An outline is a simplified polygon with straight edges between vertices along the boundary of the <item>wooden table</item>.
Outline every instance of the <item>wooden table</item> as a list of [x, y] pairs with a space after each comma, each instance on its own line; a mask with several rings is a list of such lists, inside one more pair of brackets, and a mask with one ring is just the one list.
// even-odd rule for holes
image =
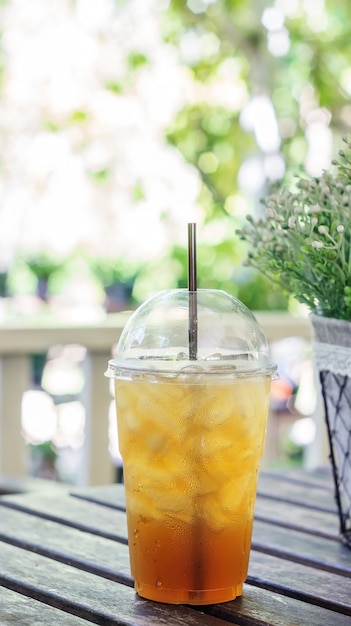
[[175, 606], [155, 603], [136, 597], [129, 569], [123, 485], [114, 485], [70, 491], [66, 487], [42, 489], [26, 494], [7, 495], [0, 498], [0, 625], [40, 626], [47, 625], [81, 626], [91, 624], [138, 626], [224, 626], [230, 624], [245, 626], [275, 625], [284, 626], [351, 626], [351, 551], [338, 540], [338, 525], [329, 470], [323, 477], [292, 471], [285, 474], [262, 473], [260, 479], [249, 573], [243, 596], [232, 602], [204, 607]]

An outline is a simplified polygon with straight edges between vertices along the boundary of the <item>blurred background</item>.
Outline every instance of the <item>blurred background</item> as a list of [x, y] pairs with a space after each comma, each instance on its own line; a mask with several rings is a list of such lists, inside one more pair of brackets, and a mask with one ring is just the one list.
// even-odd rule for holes
[[[0, 324], [40, 317], [75, 323], [103, 323], [105, 317], [136, 306], [156, 290], [187, 286], [187, 222], [197, 222], [199, 287], [223, 288], [256, 311], [286, 311], [305, 318], [308, 313], [254, 271], [244, 267], [245, 245], [234, 235], [248, 214], [260, 215], [260, 200], [272, 183], [294, 176], [302, 169], [317, 176], [328, 167], [351, 123], [351, 40], [349, 34], [351, 6], [348, 0], [90, 0], [0, 0]], [[30, 450], [29, 473], [76, 483], [80, 452], [84, 442], [85, 412], [79, 397], [84, 387], [85, 346], [56, 344], [48, 351], [31, 354], [31, 385], [23, 396], [21, 420], [23, 435]], [[316, 436], [312, 416], [316, 402], [310, 344], [303, 338], [291, 337], [272, 346], [282, 377], [273, 386], [272, 410], [276, 439], [267, 466], [302, 463], [304, 448]], [[114, 421], [111, 417], [110, 452], [118, 472], [119, 460]]]

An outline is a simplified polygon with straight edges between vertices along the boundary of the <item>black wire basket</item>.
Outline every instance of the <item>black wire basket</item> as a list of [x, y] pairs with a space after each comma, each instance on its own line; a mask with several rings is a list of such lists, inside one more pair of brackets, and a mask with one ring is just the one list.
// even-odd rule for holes
[[325, 414], [330, 450], [330, 458], [332, 466], [335, 488], [335, 495], [339, 516], [341, 540], [351, 549], [351, 378], [345, 375], [335, 374], [326, 370], [320, 370], [319, 375], [325, 410]]
[[316, 366], [318, 370], [325, 415], [335, 489], [335, 497], [339, 516], [340, 536], [343, 543], [351, 549], [351, 322], [326, 318], [313, 315], [311, 316], [314, 332], [314, 349]]

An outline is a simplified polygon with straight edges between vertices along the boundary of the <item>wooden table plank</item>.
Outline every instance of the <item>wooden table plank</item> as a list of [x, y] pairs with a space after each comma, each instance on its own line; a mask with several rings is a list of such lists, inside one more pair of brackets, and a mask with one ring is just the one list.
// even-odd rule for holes
[[282, 477], [274, 474], [267, 475], [263, 473], [259, 475], [258, 490], [259, 497], [266, 497], [280, 501], [284, 501], [288, 503], [301, 505], [309, 508], [336, 513], [337, 509], [333, 491], [328, 480], [325, 485], [321, 482], [309, 482], [306, 476], [304, 480], [287, 476]]
[[112, 485], [109, 485], [97, 487], [84, 488], [74, 489], [70, 491], [70, 495], [76, 498], [103, 505], [108, 507], [117, 508], [118, 510], [125, 511], [125, 496], [124, 485], [120, 484], [116, 484]]
[[0, 586], [0, 626], [82, 626], [90, 626], [91, 622], [69, 614], [56, 608], [48, 606], [35, 600]]
[[[251, 617], [248, 621], [248, 615], [256, 615], [254, 624], [291, 624], [283, 619], [286, 614], [295, 616], [297, 624], [304, 624], [311, 626], [323, 623], [335, 626], [347, 623], [340, 618], [331, 621], [331, 612], [310, 604], [307, 605], [296, 599], [282, 596], [273, 592], [266, 593], [249, 585], [245, 585], [243, 597], [214, 609], [207, 607], [203, 611], [212, 614], [222, 619], [226, 617], [230, 622], [235, 624], [240, 616], [238, 623], [252, 624]], [[31, 558], [36, 559], [34, 569], [33, 564], [29, 564], [27, 555], [18, 556], [18, 548], [12, 548], [13, 553], [4, 554], [3, 546], [0, 546], [0, 566], [4, 557], [8, 562], [7, 573], [10, 577], [6, 582], [23, 592], [30, 593], [33, 588], [33, 581], [31, 577], [33, 569], [41, 572], [41, 577], [49, 588], [43, 586], [43, 581], [35, 580], [35, 592], [40, 600], [49, 604], [57, 602], [52, 594], [59, 587], [62, 601], [70, 605], [71, 611], [78, 611], [88, 619], [92, 619], [100, 604], [86, 605], [86, 600], [80, 596], [76, 581], [77, 575], [72, 573], [72, 567], [69, 575], [65, 569], [63, 575], [66, 579], [66, 588], [62, 589], [60, 577], [56, 583], [57, 572], [34, 553]], [[105, 614], [104, 619], [111, 618], [111, 611], [115, 610], [113, 602], [115, 597], [121, 598], [121, 588], [119, 584], [111, 603], [111, 594], [104, 601]], [[80, 533], [64, 527], [61, 537], [63, 546], [68, 546], [67, 535]], [[40, 530], [47, 530], [47, 526], [54, 523], [39, 520]], [[90, 581], [90, 589], [85, 592], [96, 594], [96, 582]], [[71, 594], [65, 595], [73, 580], [75, 589], [72, 600]], [[95, 538], [87, 535], [93, 547]], [[71, 554], [66, 557], [68, 562], [73, 562]], [[201, 623], [208, 624], [203, 616]], [[53, 554], [51, 545], [48, 553]], [[115, 553], [110, 551], [112, 560]], [[27, 563], [23, 571], [23, 561]], [[119, 544], [119, 548], [125, 548], [125, 546]], [[193, 623], [193, 622], [179, 622], [174, 623]], [[134, 593], [134, 599], [138, 601], [137, 597]], [[0, 570], [4, 572], [3, 565]], [[140, 623], [132, 621], [127, 623]], [[173, 611], [173, 606], [168, 610]], [[19, 562], [19, 568], [15, 564]], [[166, 621], [172, 625], [172, 621]], [[96, 553], [100, 555], [100, 551]]]
[[126, 511], [126, 500], [125, 496], [124, 485], [120, 484], [116, 485], [104, 485], [100, 487], [84, 487], [70, 491], [70, 495], [81, 500], [85, 500], [88, 502], [93, 502], [122, 511]]
[[[253, 545], [257, 550], [285, 556], [289, 561], [294, 557], [296, 561], [318, 565], [324, 569], [335, 565], [335, 572], [348, 568], [349, 551], [340, 544], [337, 531], [338, 525], [336, 515], [324, 515], [319, 511], [311, 511], [305, 507], [294, 506], [293, 511], [283, 503], [275, 501], [269, 503], [270, 518], [260, 514], [261, 510], [266, 513], [267, 503], [258, 498], [256, 505], [256, 518], [254, 526]], [[68, 496], [58, 499], [54, 509], [46, 496], [36, 494], [29, 499], [25, 496], [14, 496], [10, 498], [3, 498], [0, 503], [38, 513], [65, 524], [68, 516], [70, 525], [74, 522], [77, 528], [127, 543], [127, 531], [125, 518], [120, 511], [111, 509], [115, 502], [117, 506], [122, 506], [124, 501], [123, 489], [121, 485], [100, 489], [92, 488], [90, 497], [108, 504], [110, 506], [98, 506], [95, 502], [91, 503], [81, 498], [73, 498]], [[318, 539], [318, 526], [320, 526], [319, 532], [327, 539], [333, 539], [323, 543], [323, 552], [320, 551]], [[290, 522], [293, 516], [294, 522]]]
[[[77, 498], [63, 497], [64, 509], [69, 508], [71, 517], [89, 520], [90, 525], [84, 524], [84, 533], [69, 526], [65, 527], [65, 518], [59, 534], [57, 527], [58, 523], [44, 518], [50, 506], [50, 520], [56, 520], [63, 507], [60, 497], [54, 504], [46, 498], [31, 495], [6, 498], [7, 505], [14, 498], [17, 507], [21, 503], [21, 509], [27, 508], [31, 512], [23, 523], [16, 523], [16, 516], [25, 515], [17, 509], [3, 508], [0, 520], [0, 531], [4, 540], [21, 541], [29, 549], [36, 550], [45, 544], [44, 552], [53, 558], [82, 567], [82, 561], [85, 570], [97, 572], [95, 568], [98, 561], [102, 576], [112, 575], [112, 579], [127, 582], [129, 571], [126, 545], [114, 547], [112, 539], [116, 541], [126, 539], [126, 528], [111, 530], [116, 522], [116, 515], [119, 511]], [[265, 528], [266, 536], [262, 532], [263, 524], [255, 522], [254, 542], [260, 543], [259, 551], [254, 549], [251, 554], [249, 574], [251, 582], [298, 598], [310, 597], [314, 588], [314, 600], [329, 609], [334, 608], [345, 611], [351, 615], [351, 601], [342, 590], [345, 586], [345, 576], [350, 576], [349, 550], [336, 541], [328, 541], [324, 539], [322, 544], [327, 556], [321, 554], [324, 560], [323, 569], [318, 558], [318, 542], [301, 532], [289, 533], [283, 528], [278, 542], [278, 533]], [[329, 587], [335, 589], [331, 605], [325, 589]], [[43, 519], [36, 519], [33, 514], [38, 507]], [[105, 533], [105, 523], [108, 522], [109, 532]], [[99, 526], [100, 536], [93, 534]], [[57, 540], [57, 536], [61, 536], [62, 548]], [[78, 542], [75, 532], [82, 536]], [[262, 545], [267, 554], [262, 554]], [[115, 492], [110, 487], [109, 494]], [[107, 534], [110, 539], [102, 539]], [[57, 526], [50, 530], [49, 525]], [[96, 545], [94, 568], [94, 549]]]
[[[324, 540], [322, 554], [320, 548], [320, 539], [293, 530], [289, 531], [288, 544], [286, 529], [277, 527], [273, 532], [270, 524], [256, 520], [254, 525], [253, 540], [253, 550], [268, 553], [293, 561], [317, 566], [323, 569], [346, 575], [351, 575], [351, 560], [349, 551], [337, 541]], [[0, 522], [0, 538], [22, 546], [26, 545], [35, 546], [35, 550], [39, 552], [42, 545], [42, 537], [45, 536], [45, 549], [55, 553], [55, 558], [59, 558], [63, 547], [60, 538], [62, 525], [45, 519], [39, 520], [31, 514], [25, 514], [17, 509], [2, 507]], [[72, 549], [76, 560], [83, 559], [86, 567], [93, 567], [93, 558], [95, 553], [99, 553], [99, 563], [106, 568], [105, 576], [111, 568], [111, 553], [115, 553], [115, 546], [112, 540], [93, 535], [93, 545], [86, 540], [87, 531], [83, 532], [79, 530], [68, 527], [65, 536], [65, 550], [60, 559], [68, 559]], [[129, 572], [128, 548], [126, 544], [117, 554], [120, 560], [123, 553], [123, 560], [124, 573]], [[123, 532], [116, 525], [114, 540], [122, 540], [127, 544], [127, 532], [124, 524]], [[79, 504], [82, 517], [89, 517], [88, 512], [90, 504], [83, 501]], [[116, 564], [117, 568], [121, 563]]]
[[128, 545], [107, 539], [44, 519], [20, 511], [2, 507], [0, 515], [0, 541], [40, 554], [112, 580], [118, 581], [133, 587], [133, 583], [130, 574]]
[[254, 626], [326, 626], [350, 626], [350, 616], [329, 610], [291, 598], [257, 587], [245, 585], [243, 596], [232, 602], [207, 607], [207, 612], [224, 620], [236, 619], [241, 624], [246, 625], [247, 615], [250, 615]]
[[[66, 494], [56, 499], [53, 507], [51, 499], [47, 494], [31, 494], [30, 498], [26, 495], [20, 495], [1, 498], [0, 505], [41, 515], [45, 518], [54, 521], [108, 538], [127, 542], [127, 529], [125, 516], [121, 511], [114, 508], [114, 502], [118, 506], [122, 506], [124, 501], [123, 487], [117, 485], [101, 489], [100, 500], [104, 505], [97, 504], [98, 498], [98, 488], [93, 488], [91, 497], [97, 500], [92, 502], [83, 498], [72, 497]], [[266, 516], [267, 502], [257, 498], [256, 507], [256, 517], [254, 527], [254, 540], [257, 545], [262, 544], [271, 547], [274, 552], [278, 548], [285, 550], [292, 541], [297, 555], [304, 555], [314, 559], [318, 550], [318, 544], [315, 539], [319, 532], [324, 538], [335, 540], [339, 549], [338, 534], [338, 523], [335, 515], [326, 515], [318, 511], [310, 510], [303, 506], [293, 506], [294, 513], [292, 517], [292, 508], [283, 502], [273, 501], [269, 503], [270, 517]], [[300, 548], [298, 546], [303, 537], [302, 531], [306, 536]], [[338, 558], [338, 552], [334, 549], [333, 558]], [[289, 544], [286, 543], [286, 534], [288, 529]], [[260, 539], [260, 527], [264, 536]]]
[[289, 503], [269, 499], [258, 496], [255, 505], [255, 519], [268, 522], [272, 525], [272, 533], [276, 526], [291, 529], [296, 529], [311, 535], [323, 537], [331, 539], [337, 539], [339, 531], [339, 522], [336, 514], [326, 513], [303, 506], [293, 505]]
[[[328, 479], [325, 484], [312, 474], [307, 477], [298, 479], [295, 475], [279, 475], [275, 473], [270, 474], [264, 472], [259, 475], [258, 492], [258, 498], [281, 502], [288, 504], [297, 505], [315, 511], [329, 512], [332, 516], [336, 516], [336, 508], [333, 489]], [[95, 502], [125, 510], [125, 502], [124, 489], [122, 485], [109, 485], [107, 486], [95, 487], [75, 489], [71, 492], [75, 497], [82, 498]]]
[[321, 544], [321, 538], [317, 535], [310, 535], [293, 529], [289, 530], [278, 526], [272, 528], [272, 524], [255, 520], [253, 532], [252, 550], [277, 556], [286, 560], [304, 564], [315, 567], [319, 569], [336, 573], [347, 577], [351, 577], [351, 552], [338, 540], [323, 538], [323, 544]]
[[[57, 607], [61, 610], [65, 609], [67, 613], [79, 616], [96, 624], [136, 626], [164, 625], [171, 626], [224, 626], [222, 620], [214, 616], [205, 616], [203, 612], [183, 605], [172, 605], [165, 616], [165, 608], [163, 604], [155, 603], [139, 598], [130, 587], [112, 581], [55, 561], [37, 554], [4, 543], [0, 545], [0, 585], [21, 593], [30, 595], [46, 605]], [[238, 626], [236, 620], [230, 623]]]
[[[304, 503], [298, 505], [290, 502], [283, 498], [273, 499], [266, 495], [262, 496], [259, 491], [256, 502], [255, 513], [255, 517], [259, 520], [269, 522], [273, 528], [272, 532], [274, 532], [274, 527], [279, 526], [287, 528], [298, 529], [312, 535], [319, 535], [326, 538], [338, 540], [339, 530], [339, 522], [336, 512], [316, 509], [311, 504], [311, 508]], [[125, 510], [125, 499], [124, 490], [122, 485], [106, 486], [81, 489], [72, 491], [72, 495], [77, 498], [115, 508], [121, 510]]]
[[261, 470], [260, 475], [265, 477], [273, 481], [277, 480], [283, 482], [297, 482], [301, 484], [312, 485], [332, 491], [334, 487], [334, 483], [331, 464], [320, 466], [312, 470], [307, 470], [301, 467], [297, 466], [290, 467], [283, 470]]
[[[334, 486], [332, 478], [331, 469], [322, 467], [321, 470], [308, 472], [298, 469], [291, 469], [283, 473], [275, 471], [262, 471], [259, 473], [258, 486], [258, 492], [267, 493], [271, 495], [280, 495], [283, 499], [289, 497], [289, 491], [292, 491], [298, 495], [304, 505], [313, 505], [314, 501], [317, 505], [323, 505], [323, 499], [326, 504], [326, 508], [330, 508], [330, 503], [334, 497]], [[118, 504], [123, 506], [125, 500], [124, 495], [124, 489], [123, 485], [105, 485], [93, 487], [77, 488], [70, 491], [75, 495], [82, 496], [93, 500], [104, 501], [108, 505], [111, 501], [111, 493], [118, 493]]]
[[322, 607], [351, 616], [351, 597], [350, 593], [351, 585], [349, 578], [290, 561], [254, 551], [252, 551], [250, 560], [248, 581], [252, 584], [270, 590], [298, 599], [307, 601]]
[[118, 539], [120, 537], [122, 541], [126, 542], [127, 532], [126, 517], [121, 511], [107, 507], [92, 503], [82, 509], [82, 500], [72, 497], [67, 493], [54, 498], [48, 493], [34, 493], [0, 497], [0, 507], [6, 507], [21, 510], [27, 513], [31, 512], [37, 516], [41, 516], [46, 519], [70, 526], [85, 531], [94, 533], [97, 536], [102, 536], [106, 538]]

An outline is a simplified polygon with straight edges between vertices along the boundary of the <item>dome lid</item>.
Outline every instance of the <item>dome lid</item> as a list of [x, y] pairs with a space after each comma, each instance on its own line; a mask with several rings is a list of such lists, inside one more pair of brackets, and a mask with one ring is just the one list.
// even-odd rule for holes
[[[110, 360], [106, 376], [114, 378], [153, 372], [158, 374], [173, 375], [180, 372], [189, 373], [237, 376], [267, 375], [275, 377], [276, 369], [271, 360], [269, 345], [254, 315], [241, 301], [221, 290], [201, 289], [191, 293], [185, 289], [163, 291], [153, 296], [146, 301], [131, 315], [120, 337], [115, 358]], [[196, 329], [196, 359], [193, 350], [189, 351], [189, 327]], [[191, 326], [191, 307], [196, 302], [196, 321]]]

